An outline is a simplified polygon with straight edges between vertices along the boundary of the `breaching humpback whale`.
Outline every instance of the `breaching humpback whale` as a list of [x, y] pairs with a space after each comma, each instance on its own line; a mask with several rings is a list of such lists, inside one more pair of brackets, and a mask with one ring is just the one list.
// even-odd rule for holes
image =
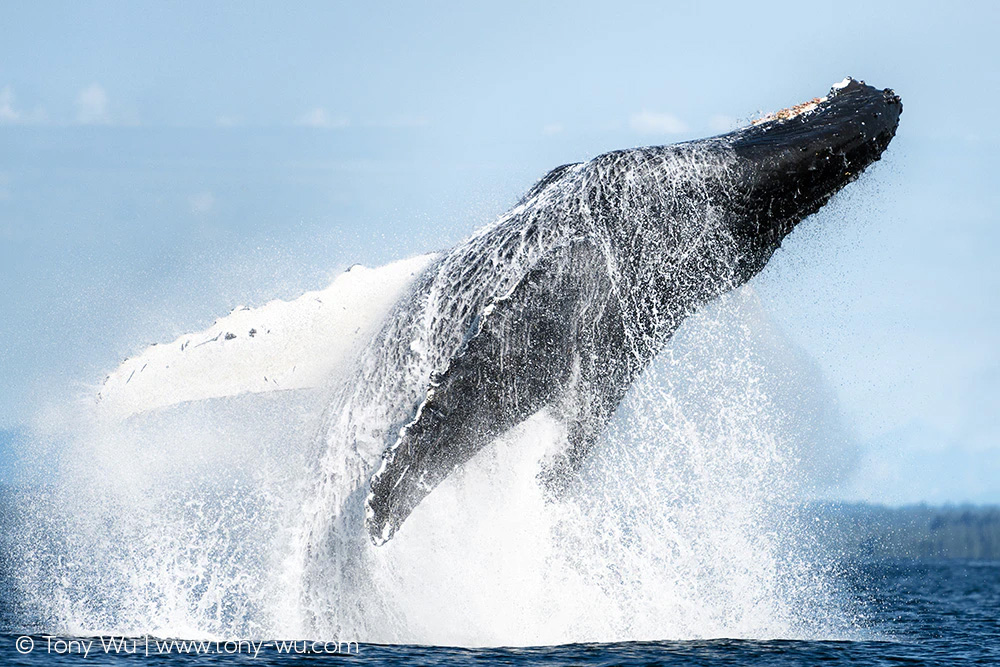
[[385, 447], [380, 460], [361, 460], [353, 473], [375, 469], [365, 503], [367, 531], [375, 545], [388, 541], [423, 498], [454, 470], [493, 439], [545, 407], [566, 423], [566, 448], [549, 459], [540, 477], [555, 492], [579, 466], [635, 379], [686, 317], [706, 302], [756, 276], [796, 224], [813, 213], [881, 156], [894, 135], [902, 107], [898, 95], [847, 78], [824, 97], [765, 117], [733, 133], [681, 144], [611, 151], [586, 162], [561, 166], [548, 173], [506, 214], [433, 262], [391, 313], [365, 354], [358, 380], [328, 416], [328, 439], [365, 440], [372, 451]]

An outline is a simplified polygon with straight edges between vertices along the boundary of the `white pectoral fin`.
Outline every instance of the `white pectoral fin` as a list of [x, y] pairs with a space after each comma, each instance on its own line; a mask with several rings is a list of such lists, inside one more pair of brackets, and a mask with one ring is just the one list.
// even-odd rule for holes
[[393, 306], [406, 293], [418, 275], [432, 263], [437, 255], [430, 254], [403, 260], [373, 269], [356, 266], [337, 277], [327, 289], [306, 293], [291, 301], [274, 300], [258, 308], [238, 308], [203, 331], [182, 336], [170, 343], [154, 345], [125, 361], [107, 377], [97, 397], [100, 413], [115, 420], [177, 404], [244, 394], [319, 387], [354, 357], [374, 335]]

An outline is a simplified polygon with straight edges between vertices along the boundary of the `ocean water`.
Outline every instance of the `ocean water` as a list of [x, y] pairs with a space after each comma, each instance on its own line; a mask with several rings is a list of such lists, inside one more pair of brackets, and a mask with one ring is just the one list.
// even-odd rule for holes
[[[186, 645], [150, 637], [133, 637], [134, 655], [104, 649], [102, 643], [121, 642], [123, 637], [56, 637], [24, 627], [18, 600], [8, 584], [3, 587], [3, 631], [0, 637], [0, 664], [24, 665], [43, 664], [139, 664], [147, 658], [158, 664], [239, 664], [284, 665], [325, 658], [364, 664], [478, 665], [483, 664], [532, 665], [650, 665], [655, 664], [772, 665], [811, 664], [891, 665], [1000, 664], [1000, 561], [935, 560], [855, 564], [842, 580], [863, 614], [851, 639], [714, 639], [568, 644], [559, 646], [474, 648], [417, 645], [325, 644], [308, 641], [278, 642], [256, 638], [253, 645], [210, 641]], [[82, 653], [87, 642], [93, 642], [86, 657]], [[30, 653], [22, 653], [28, 643], [34, 645]]]

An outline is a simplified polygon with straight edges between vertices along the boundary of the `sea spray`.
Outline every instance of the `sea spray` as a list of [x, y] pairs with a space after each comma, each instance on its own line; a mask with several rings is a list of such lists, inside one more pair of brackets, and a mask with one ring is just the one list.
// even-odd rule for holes
[[[558, 419], [544, 411], [499, 440], [435, 490], [411, 515], [406, 531], [378, 550], [356, 537], [364, 572], [353, 575], [353, 589], [339, 585], [315, 588], [307, 600], [319, 610], [332, 610], [312, 618], [332, 625], [317, 632], [344, 632], [344, 625], [375, 641], [471, 645], [538, 644], [656, 638], [841, 636], [847, 632], [835, 591], [801, 547], [798, 527], [784, 515], [799, 499], [800, 485], [814, 474], [799, 455], [800, 449], [832, 446], [828, 442], [800, 439], [809, 433], [793, 416], [816, 410], [809, 387], [817, 380], [811, 367], [788, 366], [795, 350], [777, 340], [752, 291], [727, 297], [687, 324], [668, 351], [637, 383], [573, 492], [560, 503], [549, 503], [536, 481], [540, 459], [566, 433]], [[776, 394], [786, 400], [789, 382], [798, 384], [800, 399], [779, 407], [773, 404]]]
[[532, 644], [659, 638], [841, 636], [841, 611], [829, 583], [797, 548], [796, 528], [781, 515], [810, 477], [800, 452], [830, 446], [814, 439], [829, 430], [797, 420], [827, 397], [809, 392], [821, 380], [772, 326], [749, 289], [722, 299], [685, 324], [657, 362], [639, 379], [571, 492], [560, 503], [547, 502], [536, 478], [544, 453], [566, 436], [561, 422], [544, 411], [494, 443], [429, 495], [393, 542], [375, 549], [359, 527], [341, 537], [346, 546], [309, 567], [334, 583], [304, 577], [294, 552], [303, 541], [301, 513], [314, 498], [317, 481], [306, 476], [326, 402], [318, 392], [266, 394], [192, 404], [114, 424], [99, 424], [74, 413], [56, 433], [50, 483], [32, 497], [20, 534], [20, 585], [41, 628], [84, 636], [101, 632], [187, 637], [350, 637], [359, 640], [473, 645]]
[[[665, 178], [640, 188], [627, 160], [611, 166], [626, 172], [579, 176], [522, 204], [433, 263], [400, 293], [381, 330], [367, 319], [356, 324], [377, 333], [360, 355], [338, 369], [324, 386], [176, 404], [118, 422], [73, 407], [55, 430], [61, 459], [52, 463], [50, 491], [32, 501], [33, 520], [24, 523], [20, 585], [47, 630], [86, 634], [108, 632], [187, 637], [335, 637], [360, 641], [488, 645], [540, 644], [658, 638], [835, 636], [843, 631], [835, 595], [798, 546], [795, 527], [782, 516], [810, 477], [805, 452], [824, 449], [825, 424], [802, 426], [801, 416], [821, 415], [815, 370], [781, 339], [746, 288], [716, 299], [693, 316], [657, 331], [655, 305], [639, 296], [666, 282], [693, 303], [733, 287], [734, 256], [721, 214], [703, 185], [731, 177], [724, 154], [693, 155], [664, 165]], [[720, 250], [710, 259], [710, 282], [697, 278], [705, 267], [654, 235], [622, 237], [623, 228], [593, 229], [598, 248], [634, 243], [649, 266], [625, 272], [609, 249], [606, 269], [623, 319], [626, 350], [641, 358], [657, 346], [659, 359], [640, 376], [568, 492], [553, 501], [537, 484], [543, 459], [566, 444], [566, 424], [547, 408], [486, 446], [422, 501], [395, 540], [374, 548], [363, 527], [367, 482], [384, 449], [419, 404], [428, 379], [455, 351], [482, 309], [511, 290], [524, 270], [572, 234], [558, 219], [591, 219], [587, 194], [614, 176], [635, 186], [617, 202], [633, 220], [649, 214], [642, 201], [675, 204], [676, 224], [663, 233], [679, 243]]]

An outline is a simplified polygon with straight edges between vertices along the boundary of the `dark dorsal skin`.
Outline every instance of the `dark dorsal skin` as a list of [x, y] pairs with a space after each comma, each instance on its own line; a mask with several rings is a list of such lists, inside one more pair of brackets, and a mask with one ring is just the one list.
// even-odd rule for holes
[[368, 354], [369, 370], [383, 366], [381, 400], [396, 401], [381, 414], [391, 438], [371, 482], [365, 522], [375, 544], [388, 541], [413, 509], [447, 476], [495, 438], [546, 406], [565, 419], [569, 449], [548, 464], [542, 478], [553, 492], [569, 480], [633, 382], [687, 315], [709, 300], [748, 281], [761, 270], [789, 232], [881, 156], [895, 133], [902, 107], [897, 95], [848, 80], [806, 110], [796, 108], [724, 136], [676, 145], [613, 151], [586, 163], [565, 165], [550, 172], [505, 216], [447, 254], [422, 277], [412, 296], [398, 307]]

